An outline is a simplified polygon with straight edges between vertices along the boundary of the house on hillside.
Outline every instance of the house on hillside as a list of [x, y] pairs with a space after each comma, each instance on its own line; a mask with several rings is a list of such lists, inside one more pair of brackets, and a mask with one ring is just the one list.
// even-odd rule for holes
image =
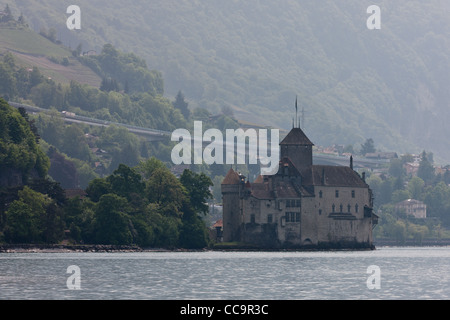
[[426, 204], [421, 201], [413, 199], [407, 199], [396, 204], [394, 209], [398, 212], [403, 212], [410, 216], [412, 216], [416, 218], [426, 218], [427, 214], [427, 208]]

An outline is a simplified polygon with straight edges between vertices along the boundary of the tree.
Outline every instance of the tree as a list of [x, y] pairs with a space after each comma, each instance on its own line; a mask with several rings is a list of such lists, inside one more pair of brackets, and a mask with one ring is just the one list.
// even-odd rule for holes
[[106, 92], [114, 91], [118, 92], [119, 91], [119, 87], [118, 83], [116, 79], [108, 78], [103, 78], [101, 83], [100, 90]]
[[67, 159], [62, 155], [58, 153], [54, 147], [50, 147], [49, 154], [51, 165], [48, 173], [54, 180], [59, 182], [63, 188], [70, 189], [77, 188], [79, 184], [79, 180], [77, 171], [74, 163]]
[[151, 177], [153, 173], [156, 169], [162, 169], [166, 168], [165, 164], [160, 160], [154, 157], [151, 158], [140, 162], [135, 168], [138, 173], [144, 178], [142, 179], [147, 179]]
[[391, 198], [393, 203], [397, 203], [411, 198], [411, 195], [409, 191], [407, 190], [403, 190], [397, 189], [399, 190], [395, 190], [392, 194], [392, 196]]
[[12, 13], [8, 4], [7, 3], [4, 10], [4, 14], [1, 19], [0, 22], [8, 22], [14, 20]]
[[169, 217], [180, 217], [182, 213], [181, 208], [186, 195], [186, 190], [178, 179], [166, 168], [157, 168], [146, 182], [146, 194], [150, 203], [155, 203], [158, 207], [158, 212]]
[[180, 181], [183, 185], [187, 191], [188, 196], [190, 204], [195, 212], [205, 215], [208, 213], [209, 206], [208, 208], [207, 200], [212, 198], [212, 195], [210, 189], [213, 185], [211, 179], [203, 173], [198, 174], [189, 170], [184, 170], [184, 171], [180, 178]]
[[[5, 234], [7, 241], [15, 243], [38, 243], [43, 242], [48, 239], [53, 239], [58, 238], [57, 230], [52, 230], [54, 234], [49, 234], [46, 229], [47, 225], [47, 209], [52, 202], [52, 200], [47, 196], [33, 190], [26, 185], [18, 194], [19, 199], [14, 201], [7, 210], [6, 215], [6, 227]], [[57, 217], [49, 217], [51, 219]]]
[[193, 249], [198, 249], [206, 247], [208, 243], [208, 236], [204, 221], [193, 211], [191, 206], [189, 202], [184, 202], [183, 207], [183, 211], [182, 224], [180, 232], [179, 241], [179, 245], [184, 248]]
[[361, 145], [361, 149], [360, 151], [361, 155], [365, 156], [366, 154], [370, 153], [374, 153], [376, 150], [374, 146], [374, 142], [372, 138], [368, 138], [365, 142], [365, 143]]
[[142, 177], [137, 173], [135, 169], [129, 167], [121, 163], [118, 168], [114, 171], [112, 175], [108, 176], [106, 180], [109, 184], [111, 189], [111, 192], [127, 199], [131, 201], [133, 197], [142, 196], [144, 192], [145, 185], [142, 181]]
[[179, 90], [173, 103], [173, 106], [177, 109], [179, 109], [185, 118], [186, 119], [188, 119], [190, 116], [190, 111], [188, 108], [188, 104], [185, 100], [185, 98], [182, 92], [180, 91]]
[[88, 196], [92, 201], [97, 202], [100, 200], [101, 196], [112, 192], [112, 189], [110, 183], [105, 179], [107, 178], [96, 178], [91, 181], [86, 189], [86, 192]]
[[16, 81], [13, 70], [6, 64], [4, 63], [0, 63], [0, 96], [4, 96], [6, 100], [8, 100], [15, 97], [16, 93]]
[[60, 150], [65, 153], [70, 157], [86, 161], [89, 161], [91, 156], [88, 144], [84, 133], [82, 129], [76, 124], [72, 124], [64, 127], [61, 144]]
[[81, 56], [82, 50], [82, 43], [79, 43], [75, 50], [72, 51], [73, 56], [77, 57]]
[[425, 151], [423, 151], [421, 155], [421, 159], [417, 173], [418, 178], [419, 177], [427, 183], [431, 183], [435, 178], [435, 170], [430, 160]]
[[403, 168], [403, 164], [401, 160], [399, 159], [391, 159], [389, 167], [389, 171], [388, 171], [390, 175], [396, 178], [399, 178], [403, 176], [405, 172], [405, 169]]
[[129, 218], [126, 213], [126, 209], [128, 204], [127, 199], [114, 194], [108, 194], [101, 196], [95, 210], [95, 216], [96, 242], [100, 244], [125, 245], [132, 243], [132, 235], [129, 226]]
[[420, 177], [415, 176], [413, 177], [412, 177], [408, 183], [408, 189], [413, 199], [418, 199], [421, 197], [425, 183]]

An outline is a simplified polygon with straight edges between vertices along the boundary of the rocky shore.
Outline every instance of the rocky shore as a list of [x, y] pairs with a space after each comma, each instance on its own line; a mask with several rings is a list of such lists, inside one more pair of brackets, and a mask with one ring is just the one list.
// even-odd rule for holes
[[31, 252], [141, 252], [145, 250], [137, 246], [128, 245], [83, 245], [53, 244], [55, 245], [49, 244], [0, 244], [0, 253], [8, 253]]

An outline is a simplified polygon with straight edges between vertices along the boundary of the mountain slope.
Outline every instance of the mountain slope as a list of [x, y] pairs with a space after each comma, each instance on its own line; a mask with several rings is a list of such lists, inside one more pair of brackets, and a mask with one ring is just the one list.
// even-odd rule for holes
[[[61, 83], [68, 83], [72, 80], [99, 88], [102, 79], [89, 68], [81, 64], [78, 60], [73, 57], [69, 49], [54, 43], [44, 37], [29, 29], [24, 27], [9, 27], [2, 24], [0, 27], [0, 54], [7, 52], [12, 52], [18, 60], [18, 64], [31, 68], [35, 66], [39, 68], [45, 75]], [[66, 58], [69, 65], [63, 65], [57, 61]]]
[[[68, 31], [65, 24], [67, 4], [54, 0], [17, 0], [11, 7], [16, 14], [21, 12], [34, 29], [55, 28], [62, 43], [74, 47], [81, 42], [85, 50], [92, 49], [99, 51], [105, 43], [111, 43], [119, 49], [133, 52], [145, 58], [149, 67], [161, 71], [165, 80], [166, 95], [174, 95], [181, 89], [192, 107], [203, 107], [216, 112], [224, 106], [231, 106], [240, 118], [284, 128], [291, 127], [295, 96], [298, 95], [300, 108], [305, 108], [305, 130], [316, 144], [360, 144], [367, 138], [373, 138], [378, 148], [404, 152], [418, 152], [425, 149], [446, 160], [450, 160], [450, 151], [446, 146], [446, 137], [450, 132], [445, 120], [449, 117], [450, 85], [450, 23], [447, 16], [450, 6], [449, 1], [433, 0], [425, 2], [417, 0], [378, 1], [382, 12], [382, 30], [368, 30], [366, 26], [368, 15], [366, 11], [371, 1], [351, 0], [339, 1], [283, 0], [274, 2], [248, 1], [234, 1], [140, 0], [124, 2], [116, 0], [78, 1], [82, 14], [82, 30]], [[8, 1], [0, 0], [0, 6]]]

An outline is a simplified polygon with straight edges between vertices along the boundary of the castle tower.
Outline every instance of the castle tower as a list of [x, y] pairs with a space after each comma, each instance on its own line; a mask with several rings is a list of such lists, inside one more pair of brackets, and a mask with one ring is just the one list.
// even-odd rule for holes
[[230, 168], [221, 185], [222, 192], [223, 214], [223, 241], [227, 242], [240, 240], [240, 227], [242, 222], [241, 203], [241, 199], [240, 195], [245, 182], [239, 174], [231, 168]]
[[284, 139], [280, 142], [280, 159], [289, 158], [296, 167], [300, 172], [304, 169], [309, 168], [313, 163], [313, 154], [312, 149], [314, 145], [300, 128], [293, 128]]

